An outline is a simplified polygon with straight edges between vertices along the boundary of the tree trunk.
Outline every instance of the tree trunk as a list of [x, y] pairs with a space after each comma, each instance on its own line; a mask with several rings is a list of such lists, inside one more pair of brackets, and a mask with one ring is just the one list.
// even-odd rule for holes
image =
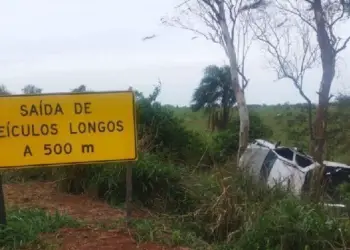
[[223, 107], [222, 120], [221, 118], [222, 127], [220, 127], [224, 130], [226, 130], [228, 128], [229, 118], [229, 108], [231, 107], [227, 106], [225, 106]]
[[309, 135], [309, 146], [308, 151], [311, 155], [313, 151], [314, 136], [314, 133], [312, 115], [312, 104], [310, 99], [306, 97], [305, 99], [307, 102], [308, 121]]
[[328, 34], [321, 0], [315, 0], [312, 6], [314, 13], [317, 32], [317, 39], [321, 54], [322, 70], [323, 72], [318, 94], [319, 95], [318, 106], [317, 106], [313, 129], [314, 134], [313, 139], [314, 140], [313, 147], [313, 156], [316, 162], [318, 162], [321, 166], [313, 178], [313, 183], [312, 194], [314, 199], [319, 200], [321, 197], [323, 190], [323, 185], [324, 167], [323, 162], [327, 125], [327, 115], [329, 100], [330, 89], [335, 75], [335, 69], [336, 53], [334, 48], [331, 43], [330, 38]]
[[219, 22], [221, 30], [222, 30], [224, 43], [223, 46], [227, 55], [229, 59], [230, 65], [230, 70], [232, 82], [237, 104], [239, 114], [240, 122], [239, 142], [239, 146], [237, 154], [237, 165], [238, 167], [240, 157], [246, 149], [248, 144], [249, 136], [249, 113], [245, 98], [244, 89], [239, 85], [238, 68], [237, 57], [233, 42], [233, 38], [230, 37], [230, 33], [226, 22], [225, 13], [224, 1], [222, 1], [218, 4], [220, 16]]
[[243, 153], [246, 149], [248, 144], [249, 136], [249, 113], [248, 108], [246, 104], [245, 97], [243, 89], [238, 86], [239, 87], [237, 91], [235, 89], [235, 95], [236, 97], [239, 114], [240, 120], [240, 125], [239, 144], [239, 148], [237, 154], [237, 163], [239, 163], [239, 160]]
[[222, 99], [221, 103], [222, 109], [221, 124], [221, 128], [222, 130], [226, 130], [228, 128], [229, 118], [229, 113], [230, 109], [229, 104], [229, 96], [228, 98], [229, 92], [229, 87], [227, 84], [223, 83], [222, 90]]
[[332, 82], [335, 75], [335, 63], [336, 55], [327, 32], [326, 23], [323, 13], [323, 9], [322, 5], [321, 0], [315, 0], [313, 6], [317, 31], [317, 40], [320, 48], [321, 54], [322, 68], [323, 72], [318, 95], [319, 95], [318, 107], [317, 107], [315, 120], [314, 123], [314, 136], [313, 155], [316, 161], [322, 165], [323, 163], [323, 159], [324, 149], [326, 137], [327, 119], [327, 115], [329, 100], [329, 95]]
[[[328, 97], [323, 99], [320, 95], [319, 99], [319, 103], [316, 112], [316, 116], [315, 118], [313, 132], [314, 130], [313, 147], [313, 156], [316, 161], [321, 164], [323, 163], [323, 159], [325, 142], [326, 136], [327, 121], [327, 117]], [[323, 100], [327, 98], [327, 101]]]

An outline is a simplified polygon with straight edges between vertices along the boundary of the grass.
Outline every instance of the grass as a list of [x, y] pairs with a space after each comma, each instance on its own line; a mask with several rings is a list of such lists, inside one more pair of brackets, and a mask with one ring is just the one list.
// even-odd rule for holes
[[[225, 240], [219, 240], [211, 242], [206, 238], [202, 232], [191, 228], [191, 224], [197, 223], [190, 219], [176, 217], [172, 218], [162, 216], [149, 219], [139, 219], [132, 221], [132, 230], [134, 238], [139, 242], [156, 242], [167, 246], [174, 247], [178, 246], [201, 250], [209, 249], [216, 250], [254, 250], [258, 249], [265, 250], [282, 250], [305, 249], [310, 250], [315, 249], [348, 249], [349, 245], [350, 228], [348, 218], [337, 215], [320, 207], [307, 203], [300, 202], [299, 200], [289, 197], [280, 200], [264, 211], [258, 212], [256, 216], [247, 216], [246, 220], [240, 225], [240, 229], [232, 234]], [[203, 221], [198, 223], [203, 225], [207, 222]]]
[[133, 220], [131, 226], [133, 230], [133, 235], [135, 239], [139, 242], [158, 242], [164, 245], [172, 247], [180, 246], [185, 247], [190, 247], [193, 249], [209, 249], [210, 245], [205, 241], [199, 237], [195, 231], [192, 231], [184, 227], [184, 223], [175, 222], [175, 220], [173, 219], [159, 217], [152, 219], [139, 219]]
[[179, 246], [184, 247], [189, 247], [192, 249], [199, 249], [203, 250], [208, 249], [212, 249], [211, 245], [200, 237], [196, 231], [186, 227], [187, 224], [178, 216], [171, 217], [164, 214], [162, 215], [158, 214], [147, 218], [136, 218], [131, 220], [128, 228], [126, 228], [126, 222], [124, 218], [112, 223], [104, 224], [102, 223], [97, 226], [103, 230], [124, 229], [131, 233], [136, 242], [139, 243], [151, 242], [170, 247], [175, 247]]
[[68, 216], [59, 214], [58, 213], [51, 215], [41, 209], [10, 209], [7, 216], [8, 224], [7, 226], [0, 229], [0, 249], [19, 249], [19, 248], [34, 244], [36, 245], [41, 243], [39, 237], [40, 233], [51, 233], [55, 232], [59, 229], [65, 227], [76, 227], [80, 226], [80, 223]]
[[[278, 105], [273, 105], [269, 106], [251, 107], [251, 110], [258, 112], [260, 117], [262, 118], [264, 123], [269, 127], [273, 128], [274, 133], [273, 135], [273, 139], [278, 140], [286, 141], [287, 139], [286, 135], [281, 127], [282, 126], [276, 126], [276, 115], [284, 112], [286, 108], [282, 106]], [[174, 107], [173, 110], [175, 115], [181, 118], [183, 118], [185, 123], [187, 127], [195, 131], [202, 132], [206, 132], [208, 128], [207, 129], [208, 118], [206, 114], [202, 111], [192, 112], [190, 108], [186, 107]]]
[[[297, 147], [303, 149], [306, 153], [309, 148], [309, 141], [307, 119], [307, 112], [305, 108], [302, 104], [290, 105], [285, 104], [281, 105], [248, 105], [249, 111], [258, 113], [263, 123], [273, 131], [272, 135], [268, 138], [261, 138], [277, 142], [281, 141], [282, 145]], [[347, 108], [342, 108], [333, 104], [329, 108], [329, 115], [327, 129], [328, 131], [327, 148], [325, 156], [327, 160], [342, 162], [350, 165], [350, 157], [347, 149], [350, 146], [346, 138], [349, 138], [348, 132], [350, 131], [349, 122], [350, 116]], [[216, 134], [208, 132], [207, 127], [208, 119], [203, 111], [193, 112], [187, 107], [173, 107], [172, 109], [177, 117], [184, 119], [185, 127], [201, 133], [208, 138], [206, 141], [210, 143], [210, 135]], [[315, 110], [312, 111], [315, 115]], [[343, 105], [349, 105], [347, 103]]]

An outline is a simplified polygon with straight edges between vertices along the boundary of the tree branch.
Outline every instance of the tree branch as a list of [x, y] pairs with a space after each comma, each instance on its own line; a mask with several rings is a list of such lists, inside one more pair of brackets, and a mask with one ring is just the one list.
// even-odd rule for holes
[[[286, 78], [291, 80], [293, 84], [307, 103], [311, 103], [311, 101], [306, 95], [303, 90], [304, 76], [307, 70], [311, 69], [317, 58], [318, 47], [311, 45], [309, 27], [297, 25], [289, 20], [280, 20], [276, 17], [270, 18], [271, 13], [264, 12], [258, 21], [254, 20], [250, 22], [256, 38], [261, 42], [266, 45], [265, 49], [270, 54], [271, 58], [270, 64], [277, 72], [278, 79]], [[300, 36], [302, 47], [302, 54], [298, 53], [298, 48], [292, 48], [294, 43], [297, 47], [298, 41], [291, 41], [291, 32], [296, 31]]]
[[350, 40], [350, 36], [348, 37], [347, 37], [342, 45], [343, 46], [341, 46], [337, 49], [336, 49], [335, 53], [337, 54], [344, 50], [344, 48], [345, 50]]
[[[281, 4], [278, 0], [274, 3], [276, 3], [277, 8], [284, 12], [286, 12], [293, 15], [298, 17], [299, 18], [304, 22], [307, 24], [316, 32], [316, 27], [312, 22], [312, 20], [308, 20], [303, 14], [300, 10], [301, 9], [292, 4], [291, 0], [283, 0], [283, 3], [285, 4]], [[313, 2], [305, 0], [307, 2], [311, 4], [313, 4]], [[298, 3], [300, 4], [300, 0]], [[287, 4], [287, 6], [284, 5]]]

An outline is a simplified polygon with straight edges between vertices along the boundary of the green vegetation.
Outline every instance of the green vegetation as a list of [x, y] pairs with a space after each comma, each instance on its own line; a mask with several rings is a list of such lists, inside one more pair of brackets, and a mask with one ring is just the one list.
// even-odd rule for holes
[[[246, 173], [236, 169], [235, 158], [238, 142], [238, 117], [235, 110], [230, 110], [231, 115], [227, 130], [208, 132], [208, 114], [201, 110], [194, 112], [185, 107], [179, 108], [161, 105], [156, 100], [160, 90], [158, 86], [148, 98], [137, 92], [137, 109], [140, 158], [133, 166], [133, 199], [136, 204], [151, 209], [155, 215], [145, 219], [136, 219], [132, 222], [133, 234], [137, 241], [158, 241], [171, 246], [181, 245], [197, 249], [252, 249], [344, 249], [350, 246], [350, 225], [348, 216], [345, 212], [320, 206], [311, 202], [306, 198], [298, 198], [277, 187], [271, 189], [255, 181]], [[87, 193], [94, 197], [107, 201], [112, 205], [119, 206], [125, 202], [125, 164], [104, 164], [87, 166], [70, 166], [48, 169], [28, 169], [6, 172], [4, 181], [54, 180], [58, 183], [61, 191], [74, 194]], [[285, 105], [270, 106], [250, 106], [251, 138], [262, 138], [272, 140], [281, 140], [282, 144], [301, 147], [307, 152], [308, 140], [305, 105]], [[52, 232], [61, 227], [78, 225], [72, 219], [60, 215], [50, 216], [39, 210], [9, 210], [9, 227], [0, 231], [0, 245], [15, 249], [23, 245], [36, 243], [40, 232]], [[349, 147], [347, 140], [350, 110], [347, 96], [341, 96], [331, 105], [329, 129], [328, 158], [350, 162], [346, 149]], [[342, 198], [346, 204], [349, 200], [349, 186], [341, 186]], [[73, 91], [85, 91], [86, 87], [81, 86]]]
[[194, 92], [192, 100], [192, 111], [197, 112], [200, 110], [204, 110], [208, 115], [208, 123], [209, 127], [213, 130], [217, 129], [224, 130], [228, 128], [231, 108], [236, 101], [233, 89], [231, 87], [231, 78], [230, 67], [228, 66], [219, 67], [214, 65], [210, 65], [204, 69], [204, 76], [201, 81], [198, 88]]
[[40, 244], [40, 241], [38, 239], [39, 234], [44, 233], [51, 233], [55, 232], [59, 229], [65, 227], [76, 227], [80, 224], [68, 216], [58, 214], [50, 215], [44, 211], [39, 209], [12, 209], [8, 211], [8, 224], [6, 228], [0, 228], [0, 249], [17, 249], [33, 244]]

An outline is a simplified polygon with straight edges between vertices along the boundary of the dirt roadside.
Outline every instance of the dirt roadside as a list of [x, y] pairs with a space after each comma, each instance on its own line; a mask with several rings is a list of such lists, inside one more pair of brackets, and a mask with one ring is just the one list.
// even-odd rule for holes
[[[106, 230], [96, 226], [97, 224], [114, 222], [122, 218], [124, 214], [122, 210], [116, 209], [101, 201], [93, 199], [85, 195], [73, 195], [61, 193], [57, 191], [55, 183], [51, 182], [31, 182], [22, 184], [10, 184], [4, 185], [5, 198], [8, 205], [12, 206], [27, 207], [36, 207], [44, 209], [50, 212], [58, 211], [69, 215], [77, 219], [84, 221], [88, 226], [84, 228], [64, 228], [53, 234], [40, 235], [44, 241], [56, 246], [60, 250], [71, 250], [75, 249], [84, 250], [113, 250], [137, 250], [185, 250], [185, 248], [171, 248], [152, 243], [147, 243], [139, 244], [132, 238], [131, 234], [124, 230]], [[146, 215], [144, 211], [136, 211], [133, 216], [142, 217]]]

